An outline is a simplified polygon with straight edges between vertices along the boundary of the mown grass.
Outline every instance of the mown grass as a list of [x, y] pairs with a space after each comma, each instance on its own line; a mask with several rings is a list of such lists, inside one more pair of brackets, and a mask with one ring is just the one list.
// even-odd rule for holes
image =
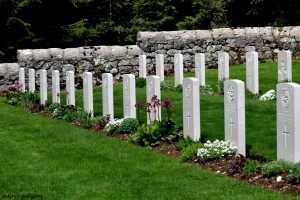
[[[0, 98], [0, 165], [0, 194], [41, 194], [46, 199], [246, 199], [293, 199], [292, 197], [246, 184], [187, 164], [181, 164], [176, 160], [118, 140], [113, 138], [109, 138], [70, 125], [64, 122], [35, 115], [5, 104], [5, 98]], [[275, 101], [264, 102], [253, 99], [251, 95], [247, 95], [246, 104], [246, 141], [248, 154], [265, 156], [270, 159], [276, 159], [276, 106]], [[222, 96], [201, 96], [201, 140], [204, 141], [224, 138], [224, 104]], [[277, 73], [276, 63], [264, 63], [259, 65], [260, 71], [260, 88], [261, 94], [271, 89], [276, 89]], [[182, 125], [182, 94], [178, 92], [162, 91], [162, 99], [169, 97], [177, 107], [171, 115], [178, 125]], [[119, 118], [123, 117], [122, 104], [122, 84], [114, 84], [114, 95], [115, 117]], [[101, 87], [94, 87], [94, 108], [96, 117], [102, 116], [102, 104]], [[230, 77], [245, 81], [245, 65], [230, 67]], [[207, 83], [216, 88], [217, 80], [217, 70], [207, 70], [206, 77]], [[300, 79], [300, 61], [293, 61], [293, 81], [299, 83]], [[137, 101], [145, 102], [146, 97], [145, 88], [137, 88]], [[77, 89], [76, 94], [76, 105], [82, 108], [82, 101], [79, 97], [83, 91]], [[143, 121], [147, 117], [143, 112]], [[62, 92], [62, 104], [64, 101], [64, 96]], [[193, 74], [187, 74], [184, 76], [193, 76]], [[172, 80], [171, 76], [166, 80]]]
[[37, 195], [42, 195], [43, 199], [246, 199], [297, 199], [277, 192], [270, 191], [211, 172], [192, 165], [181, 163], [167, 156], [152, 152], [147, 149], [123, 142], [117, 139], [103, 136], [84, 129], [75, 127], [65, 122], [31, 114], [18, 108], [5, 104], [3, 97], [0, 102], [0, 119], [1, 124], [0, 131], [0, 160], [1, 164], [0, 171], [0, 195], [24, 195], [28, 194]]

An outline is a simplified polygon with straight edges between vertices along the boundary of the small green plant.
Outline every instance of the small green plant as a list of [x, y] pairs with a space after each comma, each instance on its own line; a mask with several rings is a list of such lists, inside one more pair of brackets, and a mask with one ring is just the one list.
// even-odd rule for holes
[[137, 119], [133, 118], [125, 118], [121, 123], [119, 129], [122, 133], [134, 133], [137, 129], [139, 125], [139, 123]]
[[289, 177], [290, 177], [292, 182], [299, 184], [300, 182], [300, 162], [296, 162], [298, 163], [294, 164], [289, 173]]
[[162, 84], [159, 86], [161, 86], [161, 90], [167, 91], [171, 91], [174, 90], [174, 82], [172, 81], [166, 80], [160, 83]]
[[204, 145], [203, 147], [198, 149], [197, 153], [197, 157], [198, 156], [205, 161], [219, 158], [228, 156], [233, 155], [236, 153], [237, 147], [232, 145], [230, 142], [221, 141], [219, 140], [215, 140], [212, 144], [212, 142], [208, 140], [207, 142], [202, 145]]
[[198, 149], [203, 147], [203, 144], [198, 141], [194, 141], [189, 137], [185, 138], [183, 138], [179, 140], [180, 141], [176, 144], [176, 148], [179, 150], [182, 150], [182, 154], [180, 160], [180, 161], [184, 162], [189, 160], [194, 156], [197, 154]]
[[136, 78], [136, 87], [138, 88], [142, 88], [146, 86], [146, 79], [141, 77], [137, 77], [139, 78]]
[[92, 122], [91, 113], [89, 113], [84, 110], [77, 110], [76, 115], [76, 120], [78, 120], [80, 124], [81, 127], [89, 129], [87, 128], [90, 128], [92, 126]]
[[97, 121], [96, 121], [94, 125], [95, 125], [96, 129], [100, 130], [104, 129], [107, 124], [108, 124], [110, 120], [110, 116], [109, 114], [107, 115], [102, 117]]
[[210, 85], [206, 84], [206, 85], [200, 87], [200, 93], [201, 95], [210, 96], [214, 94], [214, 90], [213, 89]]
[[250, 159], [248, 159], [244, 167], [243, 168], [243, 173], [247, 176], [253, 176], [259, 171], [260, 167], [260, 165], [258, 161]]
[[226, 79], [227, 78], [223, 78], [219, 80], [218, 81], [218, 86], [217, 84], [218, 88], [218, 92], [223, 95], [224, 93], [224, 82]]
[[20, 100], [22, 105], [25, 106], [29, 106], [34, 105], [39, 103], [39, 98], [37, 94], [38, 93], [26, 92], [25, 93], [21, 93], [20, 96]]
[[262, 172], [265, 177], [269, 177], [277, 175], [281, 173], [288, 172], [290, 171], [293, 165], [293, 164], [287, 161], [281, 160], [275, 160], [277, 161], [272, 161], [267, 163], [262, 166]]
[[50, 104], [46, 111], [47, 112], [53, 113], [56, 109], [59, 109], [57, 108], [61, 105], [60, 104], [56, 102], [51, 104]]

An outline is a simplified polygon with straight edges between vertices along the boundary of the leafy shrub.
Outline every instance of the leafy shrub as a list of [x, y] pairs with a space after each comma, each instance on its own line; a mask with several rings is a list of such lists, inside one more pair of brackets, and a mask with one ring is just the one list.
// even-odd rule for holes
[[243, 168], [243, 173], [248, 176], [253, 176], [259, 171], [260, 167], [260, 165], [258, 161], [250, 159], [248, 159], [244, 167]]
[[129, 141], [136, 144], [143, 146], [154, 146], [158, 145], [162, 142], [166, 142], [171, 143], [178, 141], [182, 136], [182, 133], [177, 131], [179, 130], [175, 128], [175, 123], [171, 121], [164, 120], [160, 121], [156, 120], [149, 125], [148, 126], [144, 124], [137, 129], [136, 133], [128, 137]]
[[136, 78], [136, 87], [138, 88], [142, 88], [146, 86], [146, 79], [141, 77], [137, 77], [139, 78]]
[[132, 133], [136, 131], [139, 125], [139, 123], [137, 119], [133, 118], [125, 118], [121, 123], [119, 129], [121, 132], [126, 133]]
[[200, 87], [200, 93], [201, 95], [210, 96], [214, 94], [214, 90], [213, 89], [210, 85], [206, 84], [206, 85]]
[[57, 108], [61, 105], [60, 104], [56, 102], [51, 104], [50, 104], [46, 111], [52, 113], [57, 109], [59, 109]]
[[297, 183], [299, 183], [300, 181], [300, 162], [299, 162], [295, 164], [294, 164], [290, 171], [289, 177], [292, 179], [292, 182]]
[[237, 149], [236, 146], [234, 146], [229, 142], [222, 141], [216, 140], [212, 143], [208, 140], [204, 145], [203, 147], [198, 149], [197, 153], [197, 157], [198, 156], [204, 160], [204, 161], [211, 160], [235, 154]]
[[180, 139], [175, 145], [177, 149], [177, 150], [181, 150], [185, 149], [189, 146], [193, 144], [195, 141], [193, 141], [188, 135], [188, 137]]
[[239, 155], [235, 157], [235, 161], [232, 163], [231, 164], [227, 170], [227, 172], [226, 170], [227, 175], [231, 176], [238, 173], [242, 173], [243, 171], [243, 169], [247, 161], [245, 157], [246, 156], [244, 156], [240, 154]]
[[115, 119], [111, 121], [108, 123], [107, 124], [105, 127], [106, 132], [110, 133], [111, 134], [115, 132], [120, 130], [120, 126], [122, 122], [124, 119], [122, 118], [120, 119]]
[[197, 154], [198, 149], [203, 147], [203, 144], [199, 142], [192, 141], [188, 146], [184, 147], [180, 160], [180, 161], [184, 162], [189, 160], [194, 156]]
[[20, 100], [22, 105], [24, 106], [28, 106], [36, 104], [39, 104], [39, 98], [37, 94], [36, 93], [28, 92], [24, 92], [26, 93], [21, 93], [20, 96]]
[[293, 165], [293, 164], [287, 161], [281, 160], [275, 160], [277, 161], [272, 161], [267, 163], [262, 166], [262, 172], [265, 177], [269, 177], [277, 175], [281, 173], [288, 172], [290, 171]]
[[161, 90], [168, 91], [182, 92], [182, 85], [180, 84], [175, 87], [174, 82], [172, 81], [166, 80], [162, 82], [161, 85]]
[[90, 128], [92, 125], [92, 121], [91, 114], [87, 112], [84, 110], [77, 110], [76, 115], [76, 120], [78, 120], [80, 124], [81, 127], [86, 128]]

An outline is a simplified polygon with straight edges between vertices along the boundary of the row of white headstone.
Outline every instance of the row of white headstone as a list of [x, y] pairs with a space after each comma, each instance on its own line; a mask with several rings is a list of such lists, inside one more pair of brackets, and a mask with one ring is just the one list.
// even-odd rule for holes
[[[259, 94], [259, 83], [258, 60], [258, 53], [254, 51], [246, 52], [246, 88], [254, 94]], [[288, 81], [292, 81], [292, 56], [290, 51], [283, 50], [278, 52], [278, 82]], [[195, 76], [199, 81], [199, 85], [204, 87], [205, 83], [205, 53], [195, 53]], [[229, 54], [225, 52], [218, 52], [218, 80], [229, 79]], [[183, 54], [174, 54], [174, 82], [175, 86], [182, 84], [183, 76]], [[164, 81], [164, 58], [163, 54], [158, 54], [155, 56], [156, 60], [156, 74], [160, 79], [161, 82]], [[146, 61], [146, 55], [139, 55], [139, 77], [146, 78], [147, 74]]]

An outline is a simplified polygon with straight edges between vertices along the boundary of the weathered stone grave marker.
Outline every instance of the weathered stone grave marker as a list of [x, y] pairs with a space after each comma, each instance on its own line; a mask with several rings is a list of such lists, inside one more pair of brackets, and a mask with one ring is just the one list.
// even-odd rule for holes
[[74, 105], [75, 107], [75, 89], [74, 76], [74, 72], [72, 71], [67, 71], [66, 74], [66, 101], [67, 105]]
[[41, 70], [40, 71], [40, 104], [45, 105], [47, 101], [47, 70], [43, 70], [45, 69]]
[[285, 160], [290, 162], [295, 163], [300, 161], [300, 103], [299, 105], [300, 99], [300, 85], [293, 83], [281, 83], [277, 85], [277, 159]]
[[83, 75], [83, 93], [84, 105], [84, 109], [92, 118], [93, 116], [93, 88], [92, 77], [92, 73], [90, 72], [84, 72]]
[[181, 54], [175, 54], [174, 57], [174, 70], [175, 80], [174, 84], [175, 82], [175, 87], [179, 85], [180, 84], [182, 84], [183, 74], [183, 55]]
[[136, 118], [136, 110], [135, 106], [136, 102], [136, 95], [135, 80], [135, 76], [132, 74], [127, 74], [123, 75], [123, 114], [124, 118]]
[[160, 77], [161, 82], [164, 81], [164, 56], [161, 54], [156, 54], [155, 59], [156, 57], [156, 75]]
[[147, 74], [146, 61], [146, 55], [139, 55], [139, 77], [144, 78], [146, 78]]
[[[156, 76], [147, 76], [146, 80], [147, 96], [147, 103], [151, 103], [151, 100], [155, 94], [157, 97], [157, 99], [161, 100], [160, 82], [160, 77]], [[151, 119], [151, 121], [157, 120], [161, 120], [161, 107], [157, 108], [156, 109], [156, 114], [153, 110], [153, 108], [150, 108], [151, 112], [150, 115], [150, 119], [148, 113], [147, 114], [147, 123], [149, 124]]]
[[34, 93], [35, 91], [35, 70], [33, 69], [29, 69], [29, 85], [28, 89], [29, 87], [29, 92]]
[[114, 111], [113, 88], [113, 77], [111, 73], [103, 73], [102, 76], [102, 97], [103, 103], [102, 101], [103, 111], [103, 116], [109, 115], [111, 120], [114, 120]]
[[200, 139], [200, 105], [199, 84], [199, 80], [196, 78], [184, 78], [183, 81], [183, 124], [184, 122], [183, 129], [185, 139], [188, 135], [192, 140], [197, 141]]
[[292, 56], [290, 51], [287, 51], [283, 50], [278, 52], [278, 82], [288, 81], [292, 81]]
[[218, 80], [222, 80], [230, 78], [229, 77], [229, 54], [225, 52], [218, 52]]
[[254, 94], [258, 94], [259, 92], [259, 80], [258, 75], [259, 77], [258, 68], [258, 53], [253, 51], [246, 53], [246, 86], [249, 91]]
[[225, 134], [225, 141], [232, 141], [233, 145], [237, 147], [237, 154], [241, 154], [246, 156], [245, 137], [245, 93], [244, 82], [237, 80], [225, 80], [224, 83], [224, 112]]
[[21, 92], [25, 92], [26, 85], [25, 84], [25, 69], [24, 68], [20, 68], [19, 71], [19, 85], [20, 83], [22, 87], [21, 88]]
[[205, 54], [203, 53], [196, 53], [195, 56], [195, 77], [199, 80], [199, 84], [200, 86], [204, 86], [205, 84]]

